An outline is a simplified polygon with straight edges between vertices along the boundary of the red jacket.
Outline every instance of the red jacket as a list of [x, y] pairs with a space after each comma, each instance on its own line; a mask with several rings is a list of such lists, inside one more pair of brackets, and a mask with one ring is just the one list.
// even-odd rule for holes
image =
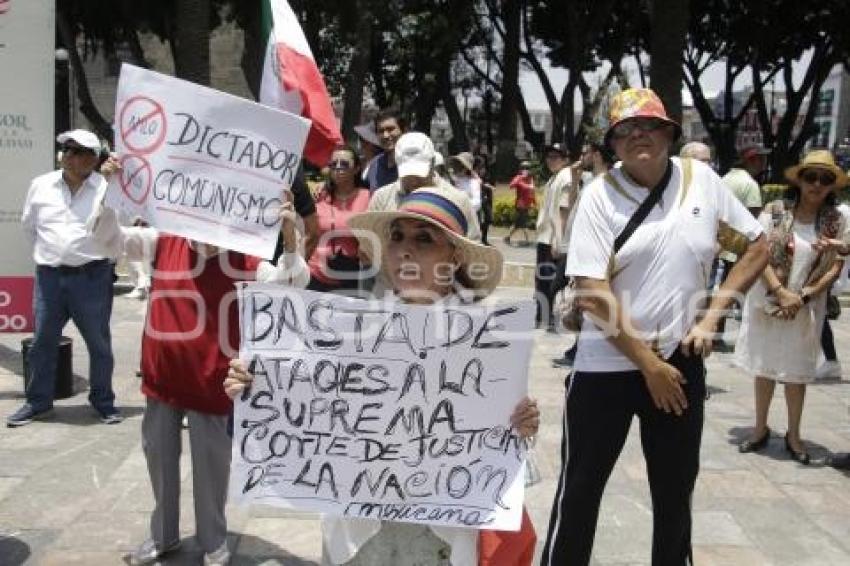
[[[237, 356], [239, 343], [239, 324], [234, 282], [254, 278], [261, 259], [234, 252], [226, 252], [206, 260], [199, 258], [185, 238], [161, 235], [157, 242], [154, 270], [145, 330], [142, 341], [142, 392], [147, 396], [176, 407], [214, 414], [228, 414], [233, 406], [224, 392], [222, 384], [227, 372], [229, 358]], [[223, 301], [227, 301], [226, 317], [220, 310]], [[188, 275], [172, 278], [167, 275], [182, 272]], [[230, 352], [222, 352], [222, 347], [230, 348]]]

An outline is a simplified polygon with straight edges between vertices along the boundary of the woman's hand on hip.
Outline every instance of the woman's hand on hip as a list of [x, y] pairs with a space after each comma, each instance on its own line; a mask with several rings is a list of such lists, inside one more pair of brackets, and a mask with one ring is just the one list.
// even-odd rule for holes
[[665, 361], [659, 360], [648, 369], [642, 372], [650, 394], [656, 407], [668, 413], [674, 412], [679, 417], [688, 407], [688, 403], [682, 386], [686, 381], [679, 370]]

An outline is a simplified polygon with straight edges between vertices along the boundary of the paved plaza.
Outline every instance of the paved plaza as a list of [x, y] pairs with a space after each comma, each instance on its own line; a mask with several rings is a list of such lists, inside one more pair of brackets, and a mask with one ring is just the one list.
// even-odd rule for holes
[[[146, 537], [152, 501], [140, 439], [140, 425], [144, 402], [136, 372], [145, 304], [120, 296], [116, 298], [112, 323], [116, 362], [114, 382], [119, 404], [128, 420], [118, 426], [101, 425], [87, 404], [87, 354], [76, 330], [70, 325], [65, 333], [74, 338], [75, 396], [58, 402], [52, 419], [17, 429], [0, 428], [0, 565], [121, 565], [126, 554]], [[696, 565], [850, 565], [850, 477], [822, 464], [829, 451], [850, 451], [850, 379], [810, 387], [803, 420], [803, 435], [815, 461], [808, 468], [790, 461], [783, 448], [785, 412], [780, 388], [771, 416], [774, 437], [768, 450], [760, 455], [739, 455], [735, 446], [751, 426], [753, 400], [751, 379], [729, 365], [730, 354], [716, 354], [709, 360], [710, 399], [707, 404], [701, 471], [694, 500], [694, 536]], [[599, 565], [649, 564], [652, 516], [637, 427], [633, 426], [627, 446], [609, 483], [600, 516], [593, 559]], [[321, 553], [320, 526], [316, 516], [263, 507], [241, 508], [228, 508], [231, 548], [235, 550], [234, 564], [302, 565], [319, 563]], [[531, 392], [539, 401], [544, 416], [535, 453], [543, 481], [527, 490], [526, 500], [539, 535], [543, 539], [559, 470], [564, 371], [552, 369], [550, 360], [562, 352], [572, 339], [538, 331], [529, 378]], [[4, 418], [23, 401], [19, 335], [0, 335], [0, 413]], [[182, 549], [165, 564], [200, 564], [200, 551], [192, 539], [194, 525], [191, 476], [186, 437], [183, 452]], [[846, 368], [850, 369], [850, 310], [835, 325], [837, 348]], [[507, 288], [499, 292], [510, 299], [529, 295], [528, 288]], [[517, 260], [531, 256], [533, 248], [512, 252]]]

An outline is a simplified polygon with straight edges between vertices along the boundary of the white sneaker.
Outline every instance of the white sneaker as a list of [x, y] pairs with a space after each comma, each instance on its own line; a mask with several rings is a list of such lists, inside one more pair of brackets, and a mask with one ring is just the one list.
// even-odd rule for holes
[[816, 379], [821, 380], [840, 380], [842, 377], [842, 368], [840, 362], [836, 361], [825, 361], [816, 369]]
[[159, 559], [172, 552], [176, 551], [180, 546], [181, 542], [179, 540], [167, 545], [163, 548], [158, 547], [152, 539], [148, 539], [141, 544], [136, 550], [127, 557], [127, 563], [131, 566], [143, 566], [153, 564], [159, 561]]
[[205, 553], [203, 561], [204, 566], [227, 566], [231, 558], [231, 554], [228, 548], [226, 540], [218, 549], [211, 553]]
[[143, 300], [147, 298], [148, 294], [148, 289], [144, 287], [136, 287], [129, 292], [125, 296], [126, 298], [131, 299]]

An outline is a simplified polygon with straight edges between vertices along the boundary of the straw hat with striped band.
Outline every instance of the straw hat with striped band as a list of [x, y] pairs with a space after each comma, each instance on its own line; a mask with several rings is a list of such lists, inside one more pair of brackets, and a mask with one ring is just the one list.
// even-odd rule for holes
[[473, 290], [486, 294], [492, 291], [501, 280], [503, 267], [503, 256], [497, 249], [483, 245], [466, 237], [471, 220], [464, 215], [461, 200], [466, 196], [455, 188], [423, 187], [404, 197], [396, 211], [379, 211], [360, 213], [349, 218], [349, 226], [358, 238], [363, 252], [374, 261], [376, 254], [372, 248], [375, 240], [370, 233], [374, 233], [383, 250], [387, 249], [390, 236], [390, 229], [393, 222], [400, 219], [411, 219], [424, 221], [442, 230], [456, 248], [456, 260]]

